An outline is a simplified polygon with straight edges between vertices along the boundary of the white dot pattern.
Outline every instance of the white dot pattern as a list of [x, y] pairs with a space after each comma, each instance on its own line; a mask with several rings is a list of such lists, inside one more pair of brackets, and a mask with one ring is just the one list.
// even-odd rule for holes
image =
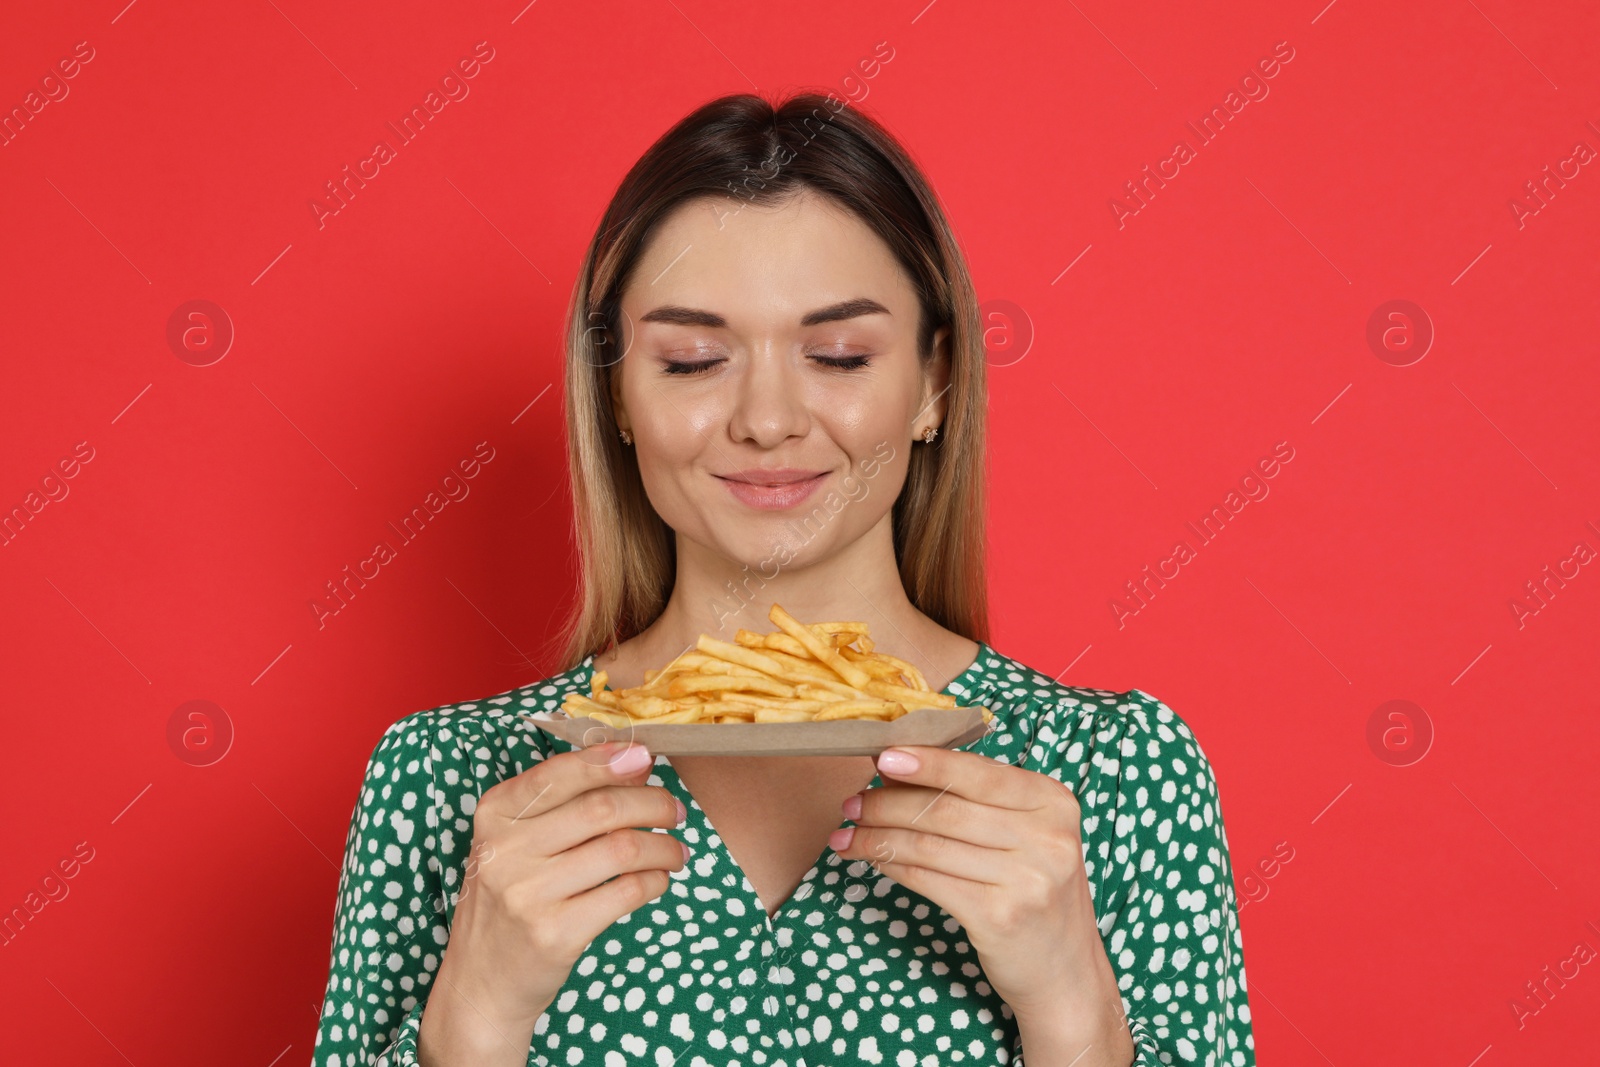
[[[864, 1063], [900, 1067], [1024, 1063], [1023, 1040], [1010, 1007], [991, 989], [960, 925], [943, 909], [860, 860], [844, 861], [828, 848], [772, 918], [666, 757], [658, 755], [648, 782], [676, 794], [690, 814], [679, 833], [695, 854], [662, 896], [623, 917], [590, 943], [533, 1033], [529, 1065], [654, 1065], [658, 1067], [807, 1067]], [[1194, 734], [1174, 712], [1149, 694], [1065, 686], [980, 642], [979, 657], [943, 691], [995, 712], [991, 730], [962, 749], [1048, 774], [1071, 788], [1081, 807], [1083, 855], [1100, 931], [1136, 1044], [1135, 1067], [1179, 1064], [1254, 1067], [1255, 1057], [1234, 885], [1215, 778]], [[415, 1067], [421, 1015], [445, 947], [471, 845], [473, 811], [484, 790], [571, 746], [531, 726], [519, 713], [558, 708], [566, 691], [588, 688], [593, 657], [560, 674], [489, 698], [416, 712], [391, 725], [375, 747], [351, 821], [338, 896], [329, 976], [314, 1056], [314, 1067]]]

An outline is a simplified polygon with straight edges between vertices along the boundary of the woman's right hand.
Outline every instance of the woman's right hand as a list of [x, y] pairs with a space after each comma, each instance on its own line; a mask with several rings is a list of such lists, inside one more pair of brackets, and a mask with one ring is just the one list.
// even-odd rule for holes
[[676, 828], [683, 820], [682, 804], [663, 788], [644, 785], [654, 759], [642, 746], [624, 741], [556, 754], [483, 793], [473, 815], [473, 841], [448, 943], [420, 1022], [419, 1058], [424, 1067], [454, 1067], [458, 1064], [526, 1064], [534, 1028], [588, 945], [616, 920], [663, 894], [670, 884], [669, 872], [684, 867], [689, 851], [676, 837], [634, 827]]

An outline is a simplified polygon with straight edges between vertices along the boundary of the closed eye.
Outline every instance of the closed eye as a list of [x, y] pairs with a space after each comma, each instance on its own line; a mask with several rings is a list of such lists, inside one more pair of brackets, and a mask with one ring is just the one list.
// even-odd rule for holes
[[841, 369], [850, 370], [859, 369], [868, 365], [872, 356], [865, 354], [842, 357], [827, 357], [815, 356], [809, 357], [817, 362], [826, 366]]
[[670, 374], [687, 375], [702, 373], [726, 361], [720, 358], [703, 361], [679, 361], [669, 360], [663, 361], [664, 373]]

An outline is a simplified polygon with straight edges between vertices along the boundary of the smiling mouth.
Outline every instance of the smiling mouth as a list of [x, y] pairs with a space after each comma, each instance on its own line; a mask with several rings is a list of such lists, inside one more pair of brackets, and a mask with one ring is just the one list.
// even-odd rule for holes
[[783, 510], [799, 504], [813, 493], [826, 478], [828, 472], [824, 471], [813, 475], [778, 481], [752, 476], [761, 480], [750, 480], [716, 476], [736, 499], [749, 506], [765, 510]]

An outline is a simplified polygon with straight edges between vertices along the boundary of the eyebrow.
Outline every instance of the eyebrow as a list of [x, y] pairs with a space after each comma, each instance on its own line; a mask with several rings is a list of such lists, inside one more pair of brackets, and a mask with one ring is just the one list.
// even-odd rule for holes
[[[830, 322], [846, 320], [870, 314], [892, 314], [882, 304], [869, 298], [855, 298], [810, 311], [801, 318], [800, 325], [804, 327]], [[713, 312], [675, 305], [663, 305], [643, 315], [639, 321], [712, 328], [725, 328], [728, 324], [724, 317]]]

